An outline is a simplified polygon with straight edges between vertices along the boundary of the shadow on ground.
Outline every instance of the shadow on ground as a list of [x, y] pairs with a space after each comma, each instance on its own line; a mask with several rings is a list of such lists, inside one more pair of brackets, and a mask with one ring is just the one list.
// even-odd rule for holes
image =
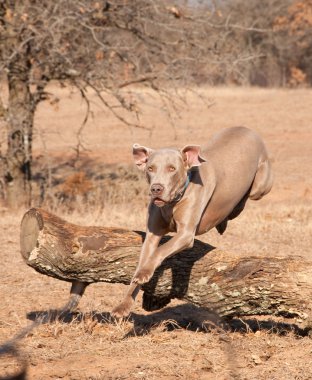
[[[190, 331], [213, 332], [225, 333], [238, 332], [243, 334], [260, 331], [264, 331], [282, 336], [291, 333], [298, 337], [304, 337], [309, 335], [311, 328], [301, 328], [294, 322], [276, 321], [269, 318], [265, 320], [256, 318], [237, 318], [225, 319], [213, 312], [204, 308], [197, 307], [191, 304], [183, 304], [172, 307], [167, 307], [159, 311], [144, 315], [132, 313], [127, 320], [133, 323], [133, 328], [128, 332], [124, 338], [146, 335], [155, 327], [160, 326], [166, 331], [171, 331], [179, 329], [185, 329]], [[116, 320], [111, 316], [109, 312], [103, 312], [93, 311], [88, 313], [70, 312], [60, 314], [58, 310], [48, 310], [46, 311], [34, 311], [27, 314], [27, 318], [33, 321], [39, 320], [43, 323], [51, 323], [57, 320], [63, 323], [81, 323], [83, 320], [92, 318], [93, 320], [103, 324], [115, 324]]]

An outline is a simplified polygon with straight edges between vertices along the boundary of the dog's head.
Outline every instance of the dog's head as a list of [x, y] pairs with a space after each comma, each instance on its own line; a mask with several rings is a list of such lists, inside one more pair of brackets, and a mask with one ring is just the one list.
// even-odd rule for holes
[[137, 144], [133, 144], [133, 154], [134, 160], [138, 168], [146, 173], [146, 177], [150, 187], [150, 193], [153, 203], [159, 207], [161, 207], [173, 201], [183, 191], [187, 178], [187, 173], [190, 168], [201, 165], [201, 163], [206, 160], [200, 156], [200, 147], [193, 145], [186, 146], [182, 149], [167, 148], [155, 150]]

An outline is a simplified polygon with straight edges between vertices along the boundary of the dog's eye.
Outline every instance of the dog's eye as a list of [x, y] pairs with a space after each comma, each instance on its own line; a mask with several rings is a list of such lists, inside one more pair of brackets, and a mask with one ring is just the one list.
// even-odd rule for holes
[[170, 166], [169, 169], [170, 172], [173, 172], [177, 169], [173, 166]]
[[153, 170], [153, 167], [151, 166], [150, 166], [146, 169], [150, 172], [154, 171]]

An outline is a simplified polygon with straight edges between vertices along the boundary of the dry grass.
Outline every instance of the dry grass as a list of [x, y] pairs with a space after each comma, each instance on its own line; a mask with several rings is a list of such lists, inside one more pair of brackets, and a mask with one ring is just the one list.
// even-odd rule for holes
[[[229, 325], [215, 327], [219, 319], [207, 311], [175, 301], [162, 310], [151, 313], [142, 312], [140, 298], [129, 321], [116, 323], [110, 319], [109, 312], [123, 296], [126, 286], [100, 283], [91, 285], [82, 300], [78, 312], [63, 321], [55, 321], [41, 326], [28, 335], [20, 345], [29, 362], [29, 379], [99, 380], [104, 379], [271, 379], [312, 379], [311, 358], [311, 339], [303, 334], [300, 320], [270, 319], [264, 316], [253, 319], [236, 320]], [[229, 251], [266, 255], [300, 255], [310, 260], [312, 241], [311, 142], [312, 138], [311, 113], [312, 90], [207, 89], [202, 91], [217, 103], [207, 110], [190, 94], [190, 106], [182, 112], [174, 144], [180, 146], [190, 142], [200, 143], [215, 130], [225, 126], [244, 124], [258, 130], [266, 140], [274, 160], [275, 184], [271, 193], [259, 202], [249, 202], [243, 214], [231, 223], [223, 237], [212, 231], [200, 238], [204, 241]], [[44, 154], [38, 134], [35, 143], [36, 155], [44, 157], [36, 162], [36, 173], [50, 168], [51, 177], [44, 206], [70, 221], [79, 224], [118, 226], [133, 229], [144, 229], [147, 199], [145, 180], [131, 166], [130, 145], [136, 141], [150, 146], [170, 145], [175, 132], [159, 111], [157, 101], [145, 97], [144, 123], [158, 126], [151, 132], [125, 129], [112, 120], [99, 108], [83, 132], [90, 152], [85, 152], [79, 161], [75, 161], [66, 154], [75, 143], [75, 127], [79, 125], [76, 94], [63, 93], [58, 89], [61, 100], [58, 112], [44, 103], [37, 114], [36, 125], [47, 138], [48, 155]], [[38, 274], [24, 264], [19, 253], [19, 224], [24, 211], [12, 214], [2, 207], [0, 221], [1, 265], [0, 269], [2, 304], [0, 311], [0, 340], [4, 341], [12, 336], [22, 327], [30, 323], [37, 313], [60, 307], [67, 301], [69, 284]], [[0, 375], [18, 365], [10, 357], [0, 363]], [[83, 189], [75, 194], [74, 182]], [[102, 128], [103, 119], [110, 128]], [[65, 131], [61, 142], [59, 136], [60, 131]], [[85, 184], [89, 191], [83, 192]]]
[[[262, 379], [309, 379], [312, 375], [306, 359], [311, 356], [311, 340], [307, 337], [301, 337], [293, 332], [290, 324], [295, 322], [280, 319], [280, 328], [277, 322], [268, 320], [265, 327], [260, 326], [263, 318], [258, 320], [259, 329], [253, 330], [248, 320], [244, 321], [241, 332], [228, 332], [214, 329], [214, 320], [207, 311], [188, 306], [176, 301], [163, 311], [147, 314], [142, 311], [138, 300], [131, 320], [117, 323], [110, 320], [108, 313], [124, 293], [125, 287], [121, 285], [95, 284], [88, 288], [80, 306], [81, 313], [75, 314], [67, 321], [57, 321], [41, 326], [26, 337], [21, 344], [30, 365], [29, 369], [30, 379], [128, 379], [230, 379], [234, 378], [247, 379], [253, 378]], [[24, 317], [33, 318], [36, 311], [42, 311], [61, 306], [66, 300], [69, 288], [67, 284], [37, 274], [31, 269], [24, 266], [18, 252], [18, 243], [15, 238], [10, 241], [7, 236], [17, 236], [20, 217], [7, 214], [1, 221], [1, 226], [7, 233], [1, 240], [7, 246], [6, 255], [2, 258], [3, 268], [10, 268], [2, 286], [4, 310], [0, 313], [0, 332], [2, 340], [7, 339], [30, 321]], [[255, 228], [262, 230], [267, 220], [257, 213], [254, 218], [249, 214], [249, 233]], [[94, 215], [87, 215], [87, 221], [84, 216], [71, 214], [68, 218], [85, 225], [94, 220]], [[223, 238], [223, 244], [235, 245], [233, 234]], [[120, 214], [112, 212], [111, 218], [117, 225]], [[273, 225], [270, 235], [265, 237], [271, 239], [276, 231]], [[12, 369], [12, 362], [6, 363], [7, 369]], [[242, 228], [236, 224], [235, 228], [242, 233]], [[124, 207], [125, 211], [130, 213], [130, 208]], [[241, 240], [242, 235], [234, 239]], [[202, 325], [205, 320], [208, 327]], [[288, 324], [286, 329], [282, 322]], [[102, 225], [100, 217], [97, 221]], [[135, 224], [135, 219], [129, 225]]]

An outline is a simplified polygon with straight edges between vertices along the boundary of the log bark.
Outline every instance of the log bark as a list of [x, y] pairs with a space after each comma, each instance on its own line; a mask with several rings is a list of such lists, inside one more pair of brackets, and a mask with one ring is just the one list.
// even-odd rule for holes
[[[143, 286], [143, 307], [147, 310], [155, 310], [169, 303], [171, 299], [178, 298], [212, 310], [222, 316], [230, 317], [262, 314], [306, 317], [311, 315], [312, 274], [312, 263], [300, 257], [267, 257], [234, 255], [215, 248], [196, 239], [194, 246], [166, 260], [157, 270], [151, 281]], [[87, 227], [71, 224], [44, 210], [33, 208], [24, 215], [21, 225], [21, 253], [27, 264], [39, 272], [59, 279], [72, 282], [72, 294], [68, 305], [69, 309], [76, 306], [86, 286], [94, 282], [105, 282], [129, 284], [135, 269], [145, 233], [118, 228], [96, 227]]]

